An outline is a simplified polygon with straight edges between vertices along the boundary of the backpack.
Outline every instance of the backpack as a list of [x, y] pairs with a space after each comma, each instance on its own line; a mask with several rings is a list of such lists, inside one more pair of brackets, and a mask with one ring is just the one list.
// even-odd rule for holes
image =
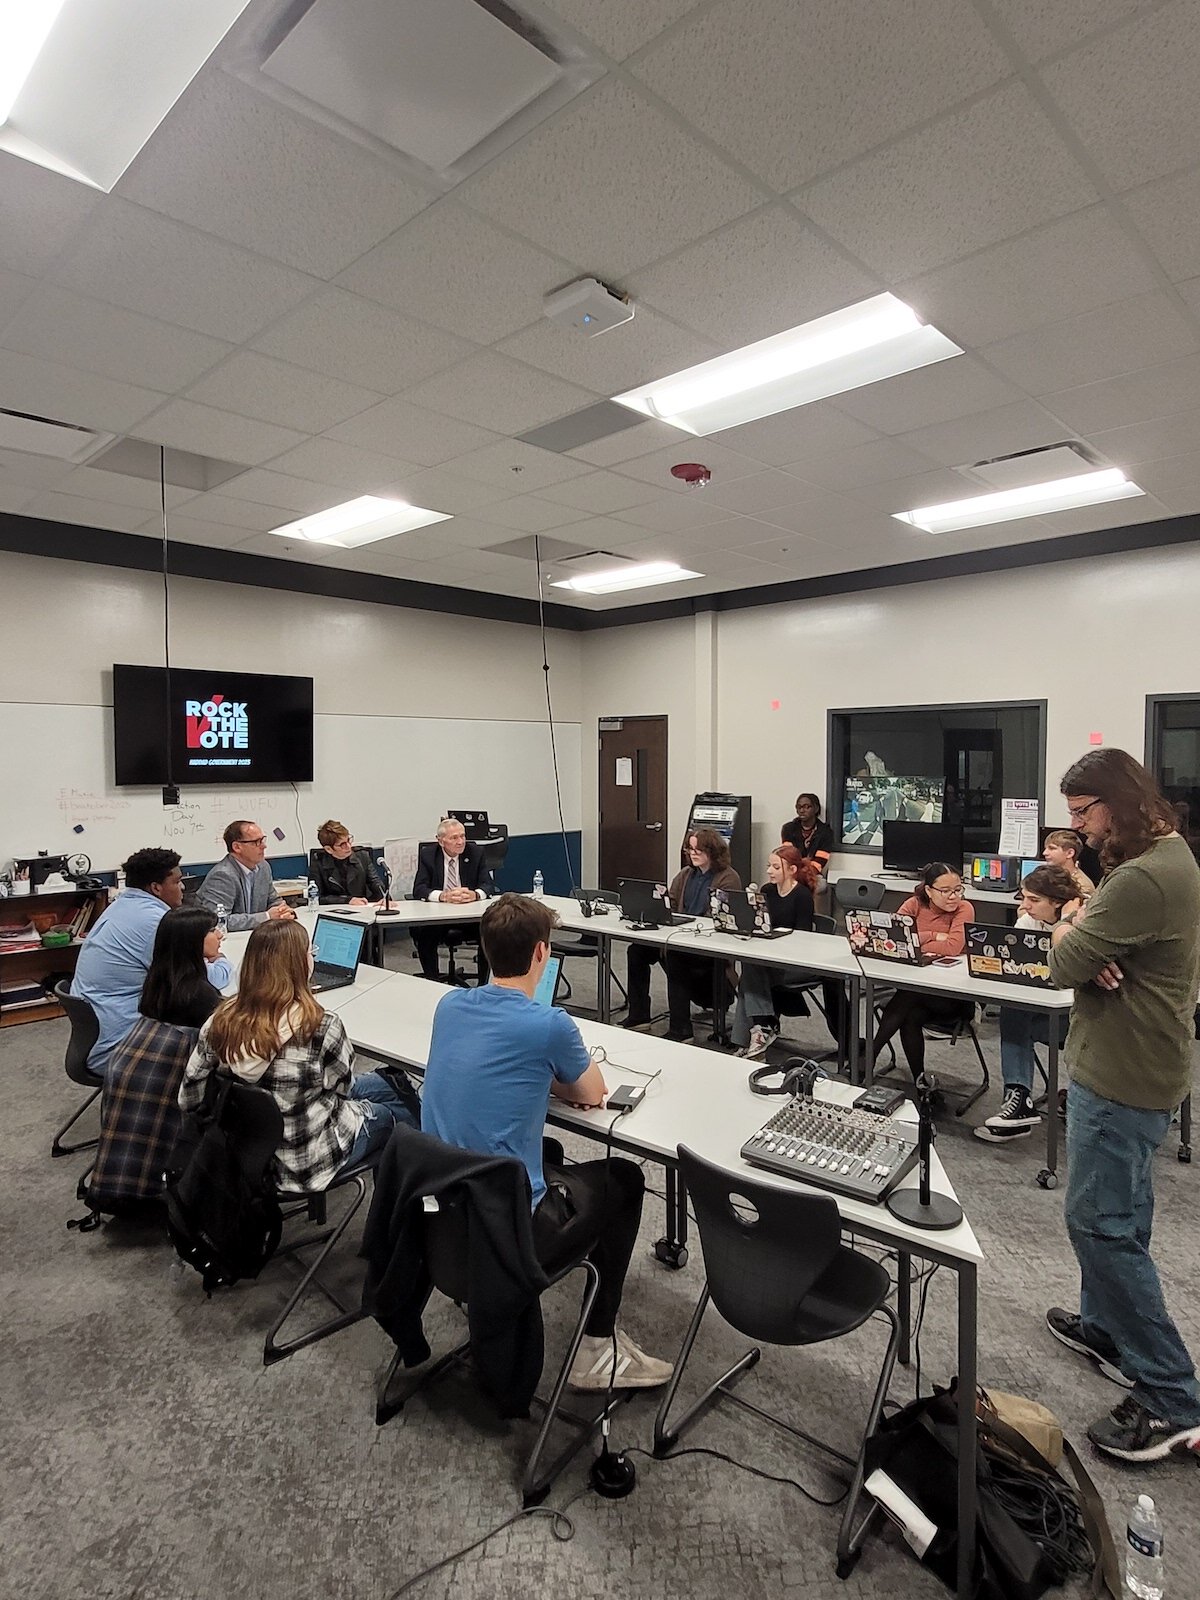
[[[232, 1077], [216, 1072], [209, 1077], [201, 1107], [187, 1117], [167, 1166], [165, 1188], [168, 1234], [180, 1259], [200, 1273], [206, 1295], [216, 1287], [256, 1278], [279, 1244], [283, 1219], [270, 1169], [277, 1140], [247, 1135], [240, 1127]], [[280, 1117], [267, 1091], [255, 1091], [262, 1094]]]

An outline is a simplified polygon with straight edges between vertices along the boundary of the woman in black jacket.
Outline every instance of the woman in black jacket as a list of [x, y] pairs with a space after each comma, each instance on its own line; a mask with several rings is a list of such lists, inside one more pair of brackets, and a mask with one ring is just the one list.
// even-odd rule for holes
[[340, 821], [328, 820], [318, 830], [317, 837], [322, 848], [314, 853], [312, 861], [312, 876], [318, 886], [320, 904], [339, 904], [364, 905], [384, 900], [384, 890], [368, 855], [355, 852], [353, 839], [348, 829]]

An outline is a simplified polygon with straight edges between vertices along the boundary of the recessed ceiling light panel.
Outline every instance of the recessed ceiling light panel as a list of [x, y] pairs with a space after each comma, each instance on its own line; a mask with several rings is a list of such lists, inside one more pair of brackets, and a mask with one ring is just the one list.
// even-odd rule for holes
[[1128, 479], [1122, 471], [1116, 468], [1077, 474], [1064, 478], [971, 497], [963, 500], [894, 513], [895, 519], [930, 533], [944, 533], [1144, 495], [1145, 491]]
[[923, 323], [913, 310], [888, 292], [615, 397], [614, 401], [697, 435], [705, 435], [781, 412], [961, 354], [962, 349], [933, 327]]
[[363, 496], [271, 530], [276, 535], [297, 540], [328, 544], [351, 549], [451, 519], [449, 515], [413, 506], [402, 500]]
[[703, 577], [701, 573], [685, 569], [675, 563], [663, 561], [630, 565], [554, 581], [551, 586], [588, 594], [607, 594], [620, 591]]

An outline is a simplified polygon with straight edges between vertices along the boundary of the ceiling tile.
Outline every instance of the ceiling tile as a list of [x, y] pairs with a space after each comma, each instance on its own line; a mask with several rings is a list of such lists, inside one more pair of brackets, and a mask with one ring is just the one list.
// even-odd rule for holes
[[875, 485], [863, 485], [854, 492], [854, 500], [860, 508], [865, 505], [887, 514], [962, 499], [985, 491], [984, 486], [948, 469], [937, 469]]
[[743, 544], [778, 535], [780, 531], [776, 526], [747, 517], [732, 517], [721, 513], [720, 520], [702, 525], [667, 531], [660, 531], [631, 527], [632, 541], [622, 547], [636, 550], [639, 560], [672, 559], [684, 564], [694, 559], [698, 561], [706, 551], [736, 548]]
[[108, 432], [120, 433], [128, 430], [164, 399], [163, 394], [23, 354], [0, 350], [0, 407]]
[[998, 44], [965, 0], [860, 0], [854, 5], [802, 6], [791, 0], [744, 0], [739, 5], [715, 7], [638, 61], [633, 71], [695, 125], [778, 190], [786, 190], [944, 110], [1006, 76], [1011, 68]]
[[1200, 168], [1132, 190], [1122, 197], [1122, 202], [1169, 277], [1177, 281], [1200, 275]]
[[828, 489], [852, 493], [858, 485], [875, 483], [907, 476], [928, 468], [929, 462], [914, 449], [892, 437], [869, 442], [845, 451], [832, 453], [823, 460], [815, 460], [805, 466], [805, 473], [811, 482]]
[[[171, 518], [169, 526], [169, 541], [173, 544], [181, 543], [224, 551], [240, 549], [247, 536], [245, 529], [198, 517], [181, 514]], [[142, 531], [152, 537], [159, 531], [152, 520], [142, 525]]]
[[1051, 412], [1049, 401], [1045, 408], [1032, 400], [1022, 400], [1002, 407], [922, 428], [901, 436], [901, 441], [932, 461], [950, 467], [964, 465], [1060, 441], [1071, 436], [1071, 428]]
[[1136, 372], [1067, 390], [1043, 397], [1046, 408], [1085, 435], [1200, 408], [1200, 355], [1187, 355], [1176, 360]]
[[455, 458], [452, 469], [474, 480], [513, 492], [528, 493], [584, 474], [591, 469], [569, 456], [550, 452], [515, 439], [491, 444]]
[[[339, 489], [323, 486], [273, 470], [255, 469], [242, 474], [233, 481], [239, 498], [298, 515], [309, 514], [339, 503], [346, 498]], [[269, 528], [294, 519], [279, 514]]]
[[1043, 67], [1043, 80], [1072, 126], [1115, 187], [1125, 189], [1195, 163], [1200, 156], [1200, 134], [1196, 119], [1196, 11], [1193, 0], [1176, 0]]
[[634, 507], [653, 498], [653, 492], [644, 484], [612, 472], [597, 471], [560, 484], [548, 486], [541, 492], [544, 498], [561, 505], [597, 513], [611, 513]]
[[26, 453], [0, 449], [0, 472], [4, 481], [35, 489], [56, 487], [76, 470], [72, 465], [52, 458], [41, 457]]
[[623, 60], [697, 5], [698, 0], [602, 0], [553, 0], [552, 10], [596, 43], [615, 60]]
[[19, 308], [37, 288], [37, 280], [31, 277], [0, 269], [0, 329], [4, 328], [15, 315]]
[[239, 344], [314, 291], [316, 280], [111, 197], [49, 274], [54, 281], [109, 303]]
[[429, 204], [433, 197], [369, 151], [272, 101], [212, 65], [194, 81], [117, 186], [123, 196], [318, 277], [331, 278]]
[[728, 481], [716, 480], [703, 491], [713, 501], [731, 511], [748, 515], [765, 514], [775, 507], [786, 509], [795, 505], [811, 487], [777, 469], [767, 469]]
[[1030, 60], [1036, 61], [1056, 52], [1081, 43], [1092, 35], [1154, 5], [1156, 0], [1056, 0], [1049, 5], [1043, 0], [991, 0], [992, 10], [1011, 29], [1018, 44]]
[[567, 452], [570, 456], [590, 465], [609, 467], [685, 440], [690, 436], [668, 424], [649, 419], [619, 432]]
[[1110, 462], [1125, 469], [1134, 468], [1143, 463], [1159, 461], [1179, 455], [1195, 455], [1200, 461], [1200, 409], [1180, 412], [1175, 415], [1089, 435], [1089, 442]]
[[753, 208], [761, 196], [715, 155], [624, 84], [604, 80], [455, 191], [463, 203], [519, 230], [534, 242], [579, 264], [581, 269], [609, 282]]
[[890, 282], [922, 272], [1095, 201], [1096, 193], [1026, 88], [1014, 82], [968, 107], [813, 185], [795, 197], [799, 207]]
[[[1133, 239], [1121, 229], [1102, 205], [1075, 213], [898, 287], [899, 295], [957, 342], [976, 347], [1154, 289], [1157, 282], [1153, 269]], [[1200, 261], [1200, 230], [1196, 245]]]
[[377, 403], [380, 396], [373, 391], [299, 368], [253, 351], [238, 351], [186, 391], [186, 398], [308, 433], [320, 433]]
[[254, 348], [324, 375], [370, 388], [383, 395], [395, 394], [467, 357], [476, 348], [473, 344], [403, 316], [376, 303], [335, 287], [320, 292], [253, 341]]
[[0, 513], [15, 514], [22, 512], [37, 495], [38, 490], [0, 479]]
[[169, 394], [183, 387], [228, 354], [232, 346], [192, 331], [160, 322], [45, 283], [24, 304], [19, 315], [6, 330], [3, 342], [8, 348], [80, 368], [124, 382], [144, 384]]
[[931, 425], [977, 411], [994, 408], [1020, 398], [1019, 390], [985, 369], [969, 355], [963, 355], [839, 395], [839, 408], [885, 434], [908, 433], [917, 427]]
[[728, 350], [791, 328], [878, 291], [881, 281], [854, 265], [787, 206], [765, 207], [730, 224], [665, 260], [631, 275], [626, 284], [637, 301], [646, 301]]
[[327, 437], [311, 438], [273, 461], [271, 466], [275, 470], [326, 485], [336, 485], [361, 494], [378, 493], [395, 482], [404, 472], [413, 470], [409, 465], [390, 456], [367, 450]]
[[[251, 532], [265, 532], [285, 521], [279, 506], [261, 503], [215, 492], [209, 492], [193, 500], [189, 505], [188, 514], [193, 517], [233, 529], [241, 529], [243, 536]], [[240, 479], [233, 482], [234, 487]]]
[[[1072, 535], [1115, 527], [1132, 526], [1160, 520], [1174, 511], [1149, 493], [1145, 497], [1055, 513], [1041, 520], [1051, 536]], [[1182, 495], [1185, 502], [1178, 509], [1184, 512], [1200, 511], [1200, 479], [1193, 493]]]
[[424, 466], [433, 466], [495, 442], [496, 434], [463, 422], [454, 421], [413, 404], [404, 398], [390, 398], [328, 431], [329, 437], [371, 451], [394, 454], [403, 461]]
[[1200, 348], [1200, 337], [1190, 319], [1166, 293], [1139, 296], [988, 346], [981, 354], [1029, 393], [1042, 395], [1150, 366]]
[[456, 516], [483, 510], [500, 502], [507, 497], [504, 492], [469, 479], [451, 464], [445, 467], [415, 468], [396, 473], [386, 492], [415, 505]]
[[622, 392], [704, 361], [720, 353], [715, 345], [695, 334], [679, 328], [651, 310], [642, 307], [631, 321], [591, 338], [575, 330], [556, 325], [544, 319], [497, 346], [503, 353], [603, 395]]
[[263, 556], [273, 559], [293, 560], [319, 566], [327, 563], [340, 566], [347, 552], [335, 546], [312, 543], [302, 540], [281, 537], [270, 532], [261, 534], [252, 534], [237, 544], [238, 553]]
[[251, 465], [263, 462], [301, 443], [304, 435], [291, 429], [276, 426], [182, 399], [173, 399], [140, 424], [137, 431], [139, 437], [180, 449]]
[[50, 520], [116, 531], [133, 531], [146, 518], [144, 509], [98, 501], [55, 491], [46, 491], [34, 497], [23, 509], [23, 515]]
[[514, 435], [588, 405], [596, 398], [594, 394], [491, 351], [482, 351], [448, 371], [424, 381], [407, 391], [405, 398], [412, 403], [485, 428], [503, 418], [503, 428]]
[[[1200, 511], [1200, 456], [1192, 451], [1182, 455], [1143, 464], [1136, 470], [1135, 481], [1151, 495], [1164, 501], [1178, 514], [1194, 513]], [[1121, 502], [1124, 506], [1135, 502]]]
[[587, 520], [588, 512], [584, 509], [568, 507], [547, 500], [538, 495], [527, 494], [516, 496], [495, 502], [487, 510], [486, 519], [506, 529], [534, 533], [539, 533]]
[[[125, 474], [87, 466], [79, 466], [54, 486], [59, 491], [113, 505], [138, 508], [143, 518], [150, 511], [161, 512], [161, 492], [159, 483]], [[195, 491], [166, 483], [167, 508], [172, 509], [196, 499]]]
[[618, 518], [643, 531], [668, 533], [687, 530], [725, 521], [729, 518], [726, 509], [710, 499], [706, 488], [695, 488], [686, 495], [660, 491], [652, 501], [617, 514]]
[[47, 269], [102, 199], [99, 193], [89, 187], [9, 154], [0, 151], [0, 267], [36, 276]]
[[788, 504], [776, 506], [762, 512], [759, 520], [774, 527], [801, 533], [824, 526], [840, 525], [862, 517], [863, 509], [858, 500], [836, 494], [831, 491], [793, 478], [795, 490]]
[[723, 444], [759, 462], [789, 468], [795, 465], [798, 475], [803, 476], [799, 463], [862, 443], [878, 436], [875, 431], [829, 402], [820, 401], [723, 431], [713, 436]]
[[830, 547], [815, 539], [806, 538], [798, 534], [791, 534], [746, 545], [740, 548], [739, 553], [757, 561], [766, 562], [783, 569], [791, 576], [808, 575], [814, 562], [823, 562], [829, 559]]
[[[564, 263], [501, 231], [486, 220], [446, 199], [419, 215], [349, 268], [337, 281], [347, 289], [464, 338], [487, 345], [533, 322], [541, 313], [543, 296], [574, 276]], [[511, 226], [520, 219], [500, 217]]]

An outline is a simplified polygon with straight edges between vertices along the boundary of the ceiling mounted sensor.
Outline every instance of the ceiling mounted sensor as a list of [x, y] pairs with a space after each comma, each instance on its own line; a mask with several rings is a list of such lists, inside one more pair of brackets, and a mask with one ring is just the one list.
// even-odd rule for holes
[[1036, 482], [956, 501], [892, 514], [900, 521], [929, 533], [944, 533], [984, 526], [1143, 495], [1145, 491], [1128, 479], [1119, 468], [1080, 472], [1057, 480]]
[[963, 350], [890, 293], [881, 294], [613, 398], [616, 402], [697, 435], [705, 435], [769, 416], [959, 355]]
[[636, 310], [629, 297], [618, 294], [594, 278], [584, 278], [548, 294], [543, 301], [543, 315], [558, 325], [576, 330], [592, 338], [633, 319]]
[[0, 409], [0, 449], [49, 457], [75, 464], [82, 464], [110, 444], [115, 435], [12, 410]]
[[446, 191], [452, 188], [588, 87], [606, 70], [577, 43], [501, 0], [304, 0], [288, 5], [278, 2], [251, 17], [221, 61], [225, 68], [273, 99], [405, 167], [412, 176]]

